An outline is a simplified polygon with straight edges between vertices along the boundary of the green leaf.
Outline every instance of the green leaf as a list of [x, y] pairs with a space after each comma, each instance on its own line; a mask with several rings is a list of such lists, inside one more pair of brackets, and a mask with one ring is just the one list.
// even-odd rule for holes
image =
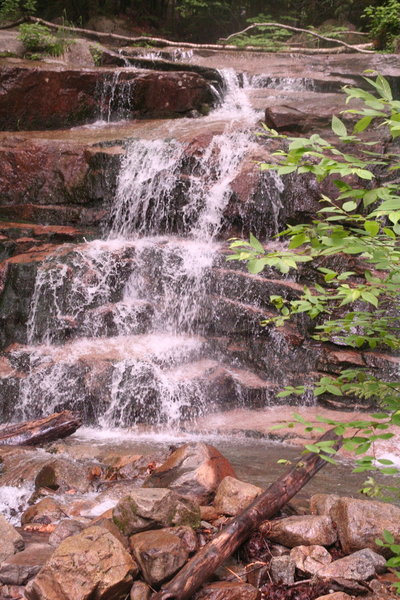
[[395, 543], [395, 539], [392, 533], [387, 530], [384, 530], [383, 533], [383, 537], [386, 542], [390, 544], [394, 544]]
[[347, 201], [349, 202], [345, 202], [342, 206], [342, 209], [347, 212], [350, 212], [356, 209], [357, 207], [357, 203], [354, 201]]
[[337, 117], [333, 115], [332, 120], [332, 130], [337, 136], [342, 137], [347, 136], [347, 129], [343, 122]]
[[376, 236], [380, 229], [380, 224], [376, 221], [365, 221], [364, 224], [364, 228], [372, 237]]
[[372, 120], [373, 116], [366, 116], [362, 118], [355, 124], [353, 131], [356, 133], [360, 133], [366, 129], [370, 124]]
[[253, 248], [260, 253], [264, 253], [264, 248], [263, 246], [255, 236], [251, 233], [249, 238], [251, 247]]

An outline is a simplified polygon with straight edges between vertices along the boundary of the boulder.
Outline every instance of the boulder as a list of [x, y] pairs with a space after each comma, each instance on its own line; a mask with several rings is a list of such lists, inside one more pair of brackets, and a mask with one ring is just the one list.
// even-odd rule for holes
[[178, 495], [174, 491], [163, 488], [137, 488], [130, 491], [129, 495], [121, 499], [113, 510], [113, 520], [125, 536], [150, 529], [167, 527], [177, 525], [188, 525], [196, 528], [200, 523], [200, 508], [190, 500]]
[[270, 574], [272, 579], [274, 583], [284, 585], [290, 585], [294, 583], [295, 573], [295, 562], [287, 555], [277, 557], [272, 557], [270, 563]]
[[332, 520], [336, 523], [339, 540], [345, 553], [348, 553], [368, 547], [373, 549], [379, 553], [385, 553], [385, 549], [379, 546], [375, 543], [375, 539], [382, 538], [384, 530], [388, 530], [394, 536], [396, 543], [400, 543], [400, 508], [391, 504], [381, 502], [366, 500], [361, 500], [350, 498], [339, 498], [330, 509], [330, 513]]
[[216, 582], [207, 584], [200, 589], [194, 596], [194, 600], [260, 600], [261, 596], [261, 592], [249, 584], [237, 582]]
[[12, 525], [0, 514], [0, 538], [1, 542], [0, 549], [0, 563], [1, 563], [16, 553], [24, 549], [24, 542], [22, 537]]
[[137, 565], [116, 538], [101, 527], [90, 527], [77, 535], [69, 537], [62, 542], [35, 578], [28, 585], [26, 589], [26, 597], [30, 600], [87, 600], [89, 597], [94, 600], [124, 600], [129, 592], [133, 579], [138, 573]]
[[337, 539], [337, 535], [332, 522], [329, 516], [320, 516], [300, 515], [271, 521], [261, 527], [262, 532], [271, 540], [278, 543], [291, 548], [300, 545], [321, 545], [328, 546], [334, 543]]
[[200, 504], [207, 504], [212, 498], [220, 482], [227, 476], [236, 477], [233, 468], [227, 459], [214, 447], [203, 443], [191, 443], [182, 446], [172, 453], [165, 463], [154, 471], [146, 482], [144, 487], [168, 487], [182, 495], [195, 500]]
[[261, 494], [263, 490], [259, 487], [239, 480], [229, 476], [227, 476], [222, 481], [218, 487], [214, 501], [214, 506], [217, 512], [231, 516], [235, 516], [239, 513], [254, 500], [257, 496]]
[[34, 543], [29, 545], [26, 549], [10, 557], [0, 565], [0, 581], [5, 584], [21, 586], [24, 585], [37, 574], [45, 563], [50, 558], [55, 548], [47, 544], [38, 544]]
[[385, 571], [385, 566], [386, 562], [384, 558], [369, 548], [365, 548], [345, 557], [333, 562], [319, 571], [317, 576], [324, 578], [340, 578], [360, 581], [364, 581], [370, 578], [376, 574]]
[[131, 589], [130, 594], [130, 600], [149, 600], [152, 594], [151, 588], [145, 583], [141, 581], [135, 581]]
[[130, 544], [135, 558], [140, 567], [145, 581], [151, 586], [157, 586], [174, 575], [185, 563], [189, 556], [189, 552], [186, 546], [178, 536], [173, 534], [170, 530], [160, 529], [138, 533], [130, 537]]
[[23, 526], [29, 523], [36, 523], [47, 524], [57, 522], [65, 516], [65, 513], [60, 505], [55, 500], [50, 497], [48, 497], [41, 500], [36, 504], [24, 511], [21, 517], [21, 523]]
[[325, 566], [332, 562], [332, 558], [328, 551], [323, 546], [315, 545], [307, 546], [301, 545], [303, 546], [298, 546], [292, 549], [290, 553], [290, 557], [295, 564], [297, 569], [308, 575], [315, 575]]
[[59, 546], [62, 541], [67, 538], [74, 535], [78, 534], [85, 528], [84, 524], [76, 520], [72, 519], [65, 519], [60, 522], [55, 529], [51, 534], [49, 538], [49, 543], [55, 547]]
[[89, 466], [85, 466], [77, 462], [62, 458], [57, 458], [48, 462], [42, 466], [35, 479], [35, 485], [36, 489], [43, 487], [53, 489], [60, 492], [71, 490], [70, 489], [84, 493], [88, 491], [90, 487], [89, 472]]

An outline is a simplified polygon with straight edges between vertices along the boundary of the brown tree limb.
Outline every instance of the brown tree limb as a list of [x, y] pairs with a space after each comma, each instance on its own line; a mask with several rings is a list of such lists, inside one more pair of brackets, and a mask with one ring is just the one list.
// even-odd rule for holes
[[1, 25], [0, 26], [0, 30], [10, 29], [15, 27], [25, 22], [26, 22], [26, 18], [24, 17], [22, 18], [21, 18], [16, 21], [11, 22]]
[[69, 436], [77, 430], [82, 424], [80, 417], [67, 410], [60, 413], [55, 413], [47, 417], [34, 421], [29, 421], [0, 427], [0, 445], [35, 445], [52, 441]]
[[[251, 532], [259, 527], [263, 521], [270, 519], [285, 504], [327, 463], [319, 454], [308, 454], [287, 473], [274, 482], [243, 511], [226, 526], [185, 565], [172, 580], [163, 586], [162, 590], [152, 596], [150, 600], [188, 600], [194, 593], [235, 550], [250, 536]], [[338, 449], [343, 441], [332, 428], [317, 441], [335, 441], [334, 447]]]
[[296, 32], [301, 33], [305, 33], [312, 36], [327, 42], [332, 42], [337, 45], [346, 47], [346, 48], [358, 51], [358, 52], [369, 53], [374, 52], [370, 50], [360, 49], [359, 47], [348, 44], [346, 42], [340, 41], [334, 38], [324, 36], [315, 32], [310, 30], [282, 24], [269, 22], [263, 23], [256, 23], [251, 25], [247, 27], [243, 30], [239, 32], [234, 33], [225, 38], [221, 38], [221, 42], [228, 41], [234, 37], [245, 33], [253, 29], [264, 27], [279, 28]]
[[[124, 42], [125, 44], [140, 43], [151, 43], [157, 46], [164, 47], [170, 47], [224, 51], [255, 51], [270, 52], [271, 50], [262, 46], [250, 45], [243, 47], [227, 44], [198, 44], [186, 42], [177, 42], [161, 38], [144, 36], [134, 37], [96, 31], [82, 28], [60, 25], [35, 17], [30, 16], [23, 20], [26, 22], [32, 22], [41, 24], [53, 30], [61, 30], [103, 43], [115, 43]], [[280, 52], [289, 53], [303, 53], [307, 54], [322, 53], [336, 53], [340, 49], [345, 47], [358, 52], [374, 52], [366, 49], [366, 46], [373, 47], [368, 44], [350, 45], [332, 40], [339, 45], [338, 48], [324, 49], [291, 48], [291, 47], [280, 50]], [[279, 27], [288, 28], [289, 26], [274, 24]], [[304, 30], [312, 35], [318, 36], [318, 34]]]

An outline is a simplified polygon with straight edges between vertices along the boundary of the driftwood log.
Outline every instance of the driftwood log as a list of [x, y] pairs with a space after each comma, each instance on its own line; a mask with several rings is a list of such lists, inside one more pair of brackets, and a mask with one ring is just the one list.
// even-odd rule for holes
[[21, 423], [4, 426], [0, 426], [0, 445], [35, 445], [52, 441], [69, 436], [75, 432], [82, 424], [80, 417], [66, 410], [59, 413], [55, 413], [47, 417], [34, 421], [29, 421]]
[[227, 38], [220, 40], [220, 44], [200, 44], [185, 42], [178, 42], [162, 38], [145, 36], [134, 37], [121, 35], [105, 32], [98, 32], [93, 30], [56, 24], [37, 17], [29, 16], [11, 23], [1, 26], [0, 29], [6, 29], [11, 28], [25, 22], [39, 23], [53, 30], [60, 30], [100, 42], [105, 43], [116, 43], [135, 44], [142, 43], [146, 44], [150, 43], [160, 47], [173, 47], [195, 49], [201, 49], [221, 51], [237, 51], [241, 52], [245, 51], [272, 52], [261, 45], [249, 45], [242, 47], [225, 43], [230, 39], [235, 36], [239, 35], [255, 27], [266, 26], [291, 30], [299, 32], [304, 32], [310, 35], [329, 42], [335, 42], [336, 48], [313, 48], [289, 47], [280, 49], [280, 52], [289, 53], [301, 53], [305, 54], [324, 53], [338, 53], [348, 50], [365, 53], [374, 53], [372, 43], [351, 45], [332, 38], [326, 37], [309, 30], [281, 24], [277, 23], [265, 23], [255, 24], [248, 27], [243, 31], [232, 34]]
[[[150, 600], [187, 600], [193, 597], [194, 593], [214, 572], [262, 523], [276, 514], [281, 507], [285, 504], [327, 463], [319, 454], [308, 454], [287, 473], [274, 482], [243, 511], [226, 526], [186, 564], [176, 576], [162, 588], [160, 592], [153, 594]], [[333, 440], [337, 450], [343, 441], [332, 429], [325, 433], [318, 441], [324, 441]]]

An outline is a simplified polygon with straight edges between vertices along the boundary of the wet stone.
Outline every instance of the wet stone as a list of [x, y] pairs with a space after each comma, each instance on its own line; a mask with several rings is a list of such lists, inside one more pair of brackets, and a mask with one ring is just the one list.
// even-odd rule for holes
[[129, 495], [121, 499], [113, 510], [113, 520], [125, 536], [150, 529], [166, 527], [177, 525], [188, 525], [195, 528], [200, 525], [200, 511], [198, 506], [188, 499], [183, 497], [168, 489], [160, 488], [139, 488], [131, 490]]
[[130, 600], [149, 600], [151, 596], [152, 592], [151, 588], [145, 583], [141, 581], [135, 581], [131, 589], [130, 594]]
[[315, 545], [309, 546], [298, 546], [292, 549], [290, 553], [290, 557], [294, 562], [297, 569], [309, 575], [314, 575], [319, 573], [324, 567], [332, 562], [332, 558], [328, 551], [323, 546]]
[[340, 578], [359, 581], [363, 581], [367, 580], [376, 574], [385, 571], [385, 566], [386, 562], [384, 558], [369, 548], [365, 548], [341, 559], [335, 561], [319, 571], [318, 576], [325, 578]]
[[313, 545], [317, 544], [327, 546], [333, 544], [337, 538], [336, 532], [329, 516], [315, 516], [306, 515], [302, 516], [295, 516], [268, 522], [265, 527], [261, 526], [262, 532], [271, 540], [278, 543], [292, 548], [299, 545]]
[[218, 487], [214, 501], [214, 506], [217, 512], [231, 516], [235, 516], [239, 513], [255, 499], [259, 495], [263, 492], [262, 488], [256, 486], [239, 480], [229, 476], [227, 476], [222, 481]]
[[49, 497], [41, 500], [36, 504], [24, 511], [21, 517], [21, 524], [25, 525], [29, 523], [33, 523], [48, 524], [56, 522], [65, 517], [65, 513], [61, 506], [56, 501]]

